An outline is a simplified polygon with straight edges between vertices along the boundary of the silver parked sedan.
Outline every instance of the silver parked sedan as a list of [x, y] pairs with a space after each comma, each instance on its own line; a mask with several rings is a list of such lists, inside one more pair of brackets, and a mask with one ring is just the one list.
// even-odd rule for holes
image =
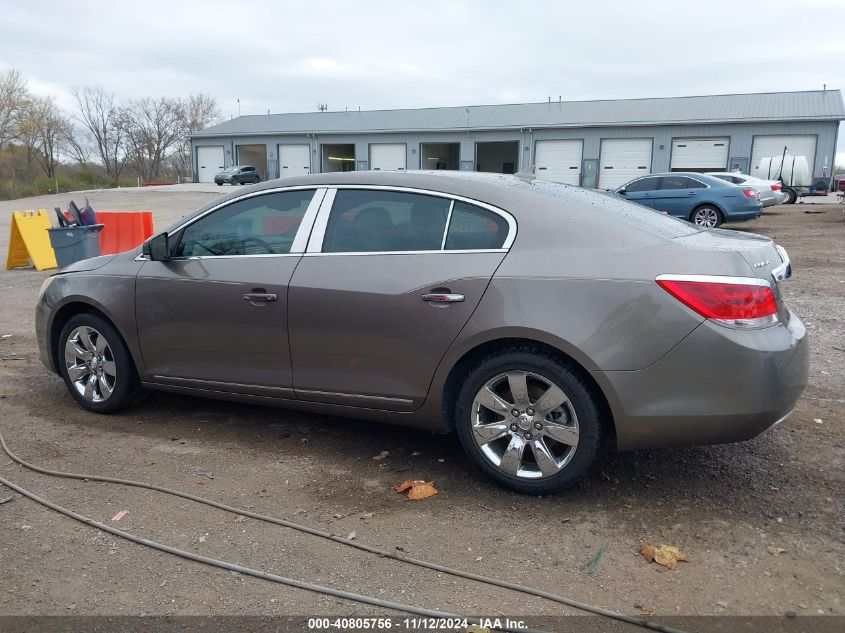
[[785, 203], [788, 199], [788, 195], [782, 191], [782, 185], [780, 181], [766, 180], [738, 172], [707, 172], [706, 175], [712, 176], [721, 180], [745, 187], [750, 187], [758, 193], [761, 204], [764, 208]]
[[43, 364], [62, 376], [72, 396], [89, 411], [108, 414], [134, 404], [151, 389], [363, 418], [444, 432], [455, 431], [472, 461], [500, 484], [520, 492], [543, 494], [561, 490], [585, 474], [605, 438], [621, 449], [729, 442], [752, 438], [788, 416], [808, 380], [808, 349], [804, 324], [784, 305], [779, 285], [791, 273], [787, 253], [762, 236], [704, 229], [606, 195], [525, 177], [439, 171], [335, 173], [273, 181], [215, 200], [144, 243], [143, 250], [85, 260], [46, 279], [37, 306], [36, 325]]

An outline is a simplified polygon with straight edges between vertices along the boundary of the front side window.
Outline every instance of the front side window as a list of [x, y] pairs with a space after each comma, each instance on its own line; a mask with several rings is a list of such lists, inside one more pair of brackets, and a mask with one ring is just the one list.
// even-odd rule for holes
[[675, 176], [665, 176], [661, 178], [661, 190], [672, 190], [687, 189], [689, 180], [687, 177]]
[[450, 205], [450, 199], [420, 194], [391, 191], [356, 189], [338, 189], [326, 227], [322, 253], [361, 252], [437, 251], [441, 249]]
[[314, 190], [296, 190], [263, 194], [240, 200], [219, 209], [189, 225], [183, 230], [174, 254], [178, 257], [250, 255], [265, 254], [289, 254], [296, 233], [314, 194]]
[[644, 178], [632, 182], [625, 186], [625, 190], [628, 192], [641, 192], [657, 190], [658, 188], [658, 178], [654, 177]]
[[509, 224], [504, 218], [488, 210], [467, 203], [455, 201], [445, 245], [447, 250], [476, 250], [497, 249], [502, 247], [507, 237], [509, 230]]

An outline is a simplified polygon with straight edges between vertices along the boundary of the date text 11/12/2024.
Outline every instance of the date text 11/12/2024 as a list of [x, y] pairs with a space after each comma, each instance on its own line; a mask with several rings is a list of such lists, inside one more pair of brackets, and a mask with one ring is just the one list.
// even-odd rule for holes
[[474, 625], [481, 630], [500, 629], [522, 629], [528, 627], [524, 621], [505, 618], [481, 618], [472, 623], [467, 618], [401, 618], [379, 617], [335, 617], [333, 618], [309, 618], [307, 624], [308, 630], [365, 630], [382, 631], [397, 630], [420, 631], [463, 631]]

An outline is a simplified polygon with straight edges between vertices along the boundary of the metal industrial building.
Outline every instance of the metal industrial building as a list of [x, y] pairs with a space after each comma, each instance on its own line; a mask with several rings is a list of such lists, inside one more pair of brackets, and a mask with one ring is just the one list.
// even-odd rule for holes
[[735, 169], [756, 174], [762, 158], [779, 155], [787, 148], [792, 155], [806, 156], [813, 179], [832, 176], [839, 122], [845, 118], [845, 107], [839, 90], [592, 101], [551, 100], [541, 103], [365, 111], [361, 110], [240, 116], [192, 135], [195, 180], [210, 183], [218, 170], [234, 164], [256, 165], [265, 179], [321, 172], [367, 170], [453, 169], [513, 173], [534, 163], [538, 177], [588, 187], [612, 188], [642, 174], [672, 170], [703, 171]]

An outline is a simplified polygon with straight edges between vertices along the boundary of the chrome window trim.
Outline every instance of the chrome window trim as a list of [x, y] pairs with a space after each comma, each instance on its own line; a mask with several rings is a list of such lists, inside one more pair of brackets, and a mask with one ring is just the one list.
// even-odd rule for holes
[[[429, 254], [444, 253], [458, 253], [505, 252], [509, 251], [515, 239], [517, 232], [517, 223], [515, 219], [509, 212], [494, 206], [471, 198], [449, 193], [412, 187], [381, 185], [333, 185], [329, 186], [320, 209], [309, 240], [305, 255], [309, 256], [320, 255], [332, 256], [343, 255]], [[441, 249], [417, 251], [386, 251], [322, 253], [322, 246], [331, 210], [337, 191], [343, 189], [363, 189], [377, 191], [392, 191], [417, 194], [445, 198], [451, 202], [444, 235], [444, 241], [441, 245]], [[508, 233], [502, 246], [498, 249], [483, 249], [445, 250], [445, 240], [451, 221], [451, 213], [456, 200], [485, 209], [505, 219], [508, 224]]]
[[440, 249], [442, 251], [446, 250], [446, 243], [451, 222], [454, 208], [455, 204], [455, 200], [451, 199], [449, 207], [448, 212]]
[[687, 281], [692, 282], [715, 283], [758, 286], [771, 288], [771, 284], [766, 280], [754, 277], [727, 276], [713, 275], [683, 274], [661, 274], [654, 279], [657, 281]]
[[[301, 254], [305, 252], [314, 224], [323, 200], [326, 194], [326, 188], [317, 189], [308, 206], [300, 224], [291, 246], [290, 254]], [[306, 226], [307, 230], [303, 230]]]
[[321, 249], [327, 226], [330, 211], [334, 201], [338, 189], [330, 186], [327, 190], [324, 196], [312, 230], [310, 236], [305, 253], [319, 253]]
[[[196, 216], [184, 222], [168, 232], [168, 236], [175, 234], [210, 214], [231, 204], [253, 197], [274, 193], [282, 193], [290, 191], [309, 190], [314, 190], [314, 195], [310, 201], [293, 241], [289, 253], [236, 255], [173, 257], [168, 261], [182, 261], [204, 259], [223, 259], [253, 257], [280, 257], [301, 256], [305, 250], [305, 245], [313, 227], [314, 222], [327, 191], [327, 186], [300, 185], [296, 186], [270, 188], [247, 193], [227, 200], [216, 205]], [[142, 252], [135, 257], [135, 261], [147, 261]]]
[[451, 250], [432, 250], [410, 251], [378, 251], [356, 252], [333, 252], [329, 253], [315, 252], [307, 252], [301, 255], [305, 257], [330, 256], [371, 256], [378, 255], [382, 256], [389, 255], [420, 255], [424, 254], [433, 255], [464, 254], [491, 253], [506, 253], [508, 249], [473, 249]]

